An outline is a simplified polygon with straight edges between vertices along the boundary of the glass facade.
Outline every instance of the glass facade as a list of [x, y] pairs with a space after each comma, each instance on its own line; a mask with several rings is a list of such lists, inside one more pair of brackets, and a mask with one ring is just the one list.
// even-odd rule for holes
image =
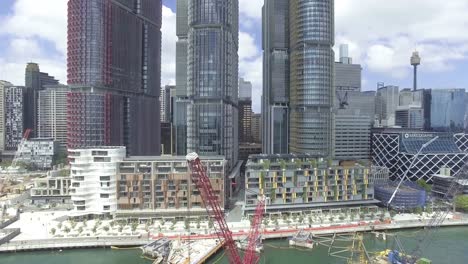
[[431, 114], [430, 118], [431, 122], [431, 128], [436, 131], [459, 132], [463, 131], [464, 127], [465, 105], [465, 89], [450, 89], [444, 90], [432, 90], [431, 107]]
[[69, 146], [78, 147], [108, 145], [125, 145], [129, 155], [160, 155], [160, 131], [159, 104], [161, 65], [161, 32], [162, 0], [68, 0], [68, 26], [67, 79], [72, 90], [67, 99], [74, 102], [68, 106], [69, 119], [67, 123]]
[[290, 27], [290, 111], [290, 153], [307, 153], [319, 156], [333, 156], [333, 145], [334, 133], [333, 118], [334, 76], [334, 52], [332, 48], [334, 44], [334, 0], [292, 0], [289, 5], [290, 13], [289, 23]]
[[188, 8], [188, 20], [189, 26], [187, 52], [187, 88], [188, 96], [192, 102], [187, 109], [187, 152], [197, 152], [202, 155], [224, 155], [232, 166], [237, 162], [238, 150], [238, 131], [235, 126], [238, 122], [238, 112], [237, 108], [238, 94], [238, 57], [237, 53], [238, 47], [238, 1], [234, 0], [202, 0], [198, 1], [189, 1]]
[[262, 126], [267, 129], [262, 129], [262, 145], [263, 153], [273, 154], [276, 153], [288, 153], [289, 113], [288, 109], [289, 103], [289, 0], [271, 0], [265, 2], [263, 9], [263, 49], [264, 53], [263, 70], [263, 86], [262, 109]]

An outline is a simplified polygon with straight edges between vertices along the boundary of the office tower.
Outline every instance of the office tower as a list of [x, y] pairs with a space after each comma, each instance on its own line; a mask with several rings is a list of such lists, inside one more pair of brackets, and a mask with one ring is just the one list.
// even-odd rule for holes
[[4, 151], [5, 149], [5, 96], [4, 98], [5, 92], [5, 88], [9, 86], [13, 86], [10, 82], [2, 80], [0, 80], [0, 151]]
[[395, 113], [395, 124], [397, 127], [415, 129], [423, 129], [424, 127], [424, 115], [422, 107], [410, 105], [408, 106], [398, 106], [398, 107]]
[[334, 44], [334, 0], [290, 0], [289, 4], [290, 46], [290, 80], [290, 153], [308, 153], [315, 156], [328, 157], [333, 157], [334, 135], [333, 105], [334, 89], [334, 52], [332, 48]]
[[239, 78], [239, 84], [238, 82], [239, 88], [238, 92], [239, 94], [238, 96], [239, 100], [246, 100], [244, 99], [251, 100], [252, 98], [252, 84], [250, 81], [246, 81], [242, 78]]
[[169, 85], [165, 85], [167, 86], [161, 88], [160, 97], [159, 96], [160, 104], [160, 118], [161, 122], [171, 122], [171, 92], [175, 86]]
[[239, 120], [238, 127], [239, 141], [240, 143], [244, 143], [251, 142], [252, 140], [251, 128], [252, 110], [252, 102], [253, 101], [244, 99], [245, 100], [239, 100], [238, 104], [239, 112]]
[[90, 147], [79, 149], [70, 149], [68, 155], [72, 180], [70, 189], [71, 197], [75, 211], [83, 211], [100, 214], [108, 214], [116, 211], [117, 207], [117, 201], [116, 194], [117, 190], [124, 187], [117, 186], [117, 164], [124, 159], [126, 152], [125, 147]]
[[263, 129], [261, 129], [262, 121], [261, 123], [262, 118], [261, 114], [253, 113], [252, 112], [251, 119], [251, 134], [253, 143], [262, 143], [262, 140], [264, 139], [261, 138]]
[[60, 150], [65, 152], [67, 144], [67, 95], [70, 90], [68, 86], [62, 85], [53, 85], [51, 86], [45, 86], [45, 89], [38, 92], [38, 107], [37, 111], [38, 115], [37, 132], [38, 137], [43, 138], [52, 138], [59, 143]]
[[290, 85], [289, 78], [289, 0], [271, 0], [264, 3], [263, 10], [263, 82], [262, 107], [262, 125], [265, 129], [262, 130], [262, 145], [263, 153], [273, 154], [276, 153], [288, 153], [289, 127], [289, 89]]
[[335, 63], [335, 84], [336, 92], [355, 91], [361, 91], [361, 75], [362, 69], [361, 65], [357, 64], [352, 64], [352, 59], [349, 55], [348, 49], [348, 45], [342, 44], [340, 47], [340, 61]]
[[44, 89], [46, 85], [58, 85], [59, 83], [54, 77], [40, 71], [39, 64], [31, 62], [27, 64], [25, 71], [25, 94], [24, 117], [24, 127], [32, 129], [30, 136], [33, 137], [38, 135], [37, 130], [38, 115], [37, 111], [38, 107], [38, 92]]
[[464, 118], [466, 106], [465, 105], [465, 89], [432, 89], [431, 93], [430, 124], [431, 129], [435, 131], [448, 132], [461, 132], [464, 128]]
[[5, 150], [9, 150], [16, 151], [17, 147], [21, 140], [23, 136], [24, 128], [24, 111], [25, 87], [19, 86], [4, 86], [4, 111], [5, 119], [4, 124], [5, 142]]
[[161, 154], [166, 155], [172, 155], [173, 153], [173, 147], [172, 128], [171, 123], [167, 122], [161, 122]]
[[350, 113], [347, 109], [338, 109], [335, 118], [335, 158], [339, 160], [347, 160], [352, 159], [354, 160], [369, 159], [371, 148], [371, 130], [372, 126], [371, 117], [364, 115], [358, 115]]
[[399, 102], [399, 87], [395, 86], [386, 86], [378, 88], [376, 96], [376, 113], [377, 119], [379, 123], [378, 125], [384, 127], [391, 127], [395, 125], [395, 112], [397, 109]]
[[160, 155], [160, 127], [159, 106], [161, 54], [161, 20], [162, 4], [160, 0], [129, 0], [125, 1], [97, 0], [69, 0], [68, 5], [68, 83], [72, 90], [68, 95], [68, 145], [71, 149], [87, 146], [116, 145], [125, 145], [129, 155]]
[[189, 103], [188, 96], [187, 82], [188, 48], [188, 32], [189, 28], [188, 19], [188, 0], [176, 0], [176, 34], [178, 38], [176, 45], [176, 89], [174, 101], [174, 111], [173, 116], [175, 140], [175, 155], [187, 155], [187, 108]]
[[252, 104], [252, 86], [251, 82], [246, 81], [242, 78], [239, 78], [239, 97], [238, 106], [239, 120], [238, 128], [239, 142], [242, 143], [251, 142], [252, 139], [251, 134], [251, 126]]
[[202, 155], [224, 155], [229, 163], [229, 167], [233, 167], [237, 163], [238, 155], [238, 112], [237, 108], [238, 100], [238, 7], [238, 0], [228, 0], [218, 1], [211, 0], [207, 1], [189, 1], [188, 10], [187, 69], [187, 90], [189, 101], [187, 112], [187, 152], [196, 152]]

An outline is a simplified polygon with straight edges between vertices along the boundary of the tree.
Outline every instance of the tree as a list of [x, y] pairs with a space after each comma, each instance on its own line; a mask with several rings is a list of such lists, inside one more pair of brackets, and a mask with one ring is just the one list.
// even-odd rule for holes
[[422, 215], [423, 211], [424, 210], [420, 207], [416, 207], [415, 209], [415, 213], [421, 215]]
[[359, 215], [361, 220], [364, 220], [365, 219], [365, 215], [366, 214], [362, 213]]
[[188, 218], [185, 218], [184, 221], [185, 229], [188, 230], [190, 229], [190, 222]]
[[109, 223], [110, 227], [114, 227], [115, 225], [115, 221], [112, 221]]
[[83, 232], [83, 228], [81, 225], [78, 229], [78, 233], [81, 234]]
[[53, 227], [50, 231], [51, 234], [54, 235], [55, 235], [56, 231], [55, 227], [54, 229]]
[[109, 230], [109, 225], [108, 227], [107, 225], [103, 227], [104, 231], [108, 232]]
[[134, 222], [134, 223], [131, 224], [131, 228], [132, 232], [135, 232], [137, 228], [138, 224]]
[[66, 233], [69, 233], [71, 231], [69, 227], [65, 227], [63, 231]]
[[54, 154], [53, 161], [53, 165], [55, 165], [64, 164], [64, 165], [68, 163], [67, 154], [66, 152], [62, 151], [55, 155]]
[[468, 212], [468, 195], [458, 195], [460, 196], [456, 196], [455, 201], [455, 205], [456, 209], [464, 212]]
[[339, 218], [342, 222], [345, 218], [343, 215], [340, 215]]
[[421, 179], [416, 182], [420, 187], [422, 187], [427, 193], [431, 192], [432, 189], [432, 185], [428, 184], [425, 180]]
[[58, 229], [61, 229], [62, 225], [62, 223], [60, 221], [57, 225]]
[[334, 217], [332, 216], [330, 216], [328, 220], [330, 221], [328, 222], [333, 222], [334, 221]]

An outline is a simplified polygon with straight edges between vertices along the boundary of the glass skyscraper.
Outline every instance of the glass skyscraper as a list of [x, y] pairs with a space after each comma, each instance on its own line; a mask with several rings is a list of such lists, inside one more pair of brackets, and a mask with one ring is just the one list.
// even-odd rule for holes
[[295, 153], [307, 153], [319, 156], [333, 156], [333, 149], [334, 131], [332, 111], [333, 107], [334, 85], [334, 52], [332, 48], [334, 44], [334, 0], [291, 0], [290, 5], [290, 86], [290, 152]]
[[161, 0], [68, 0], [68, 35], [67, 76], [71, 91], [68, 95], [68, 148], [108, 145], [126, 146], [127, 155], [160, 155], [160, 129], [159, 104], [161, 65], [161, 28], [162, 4]]
[[289, 127], [289, 41], [289, 0], [271, 0], [265, 2], [263, 9], [263, 85], [262, 108], [262, 143], [263, 153], [269, 154], [288, 153]]
[[[236, 164], [238, 157], [238, 112], [237, 108], [238, 96], [238, 0], [222, 0], [186, 1], [182, 0], [177, 2], [178, 24], [179, 46], [177, 52], [177, 58], [187, 52], [186, 71], [183, 69], [184, 65], [176, 65], [183, 68], [176, 70], [177, 78], [187, 75], [186, 84], [182, 79], [176, 84], [179, 103], [176, 107], [177, 114], [180, 118], [176, 122], [176, 140], [185, 140], [183, 135], [184, 129], [180, 121], [185, 113], [187, 122], [186, 137], [186, 144], [187, 152], [196, 152], [202, 155], [224, 155], [232, 167]], [[187, 18], [188, 28], [183, 25], [185, 20], [184, 13], [187, 9]], [[183, 142], [177, 142], [176, 149], [183, 148]], [[188, 99], [190, 104], [181, 103]], [[186, 32], [186, 47], [184, 42]], [[179, 109], [185, 106], [187, 109]]]
[[436, 131], [457, 132], [463, 131], [464, 127], [465, 105], [465, 89], [433, 89], [431, 92], [431, 106], [430, 113], [431, 111], [430, 124], [432, 129]]

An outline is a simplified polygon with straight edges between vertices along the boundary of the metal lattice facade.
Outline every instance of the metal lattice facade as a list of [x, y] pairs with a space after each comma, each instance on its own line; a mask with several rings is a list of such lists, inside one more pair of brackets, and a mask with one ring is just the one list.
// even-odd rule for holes
[[[388, 132], [373, 133], [372, 140], [372, 157], [374, 165], [388, 167], [392, 178], [401, 178], [408, 169], [407, 178], [414, 181], [422, 179], [430, 181], [435, 173], [436, 175], [442, 167], [450, 168], [452, 174], [457, 173], [468, 159], [468, 134], [429, 133], [423, 132], [408, 133]], [[436, 136], [440, 137], [420, 152], [419, 156], [417, 153], [421, 146]], [[416, 159], [413, 165], [409, 167], [416, 155]]]

